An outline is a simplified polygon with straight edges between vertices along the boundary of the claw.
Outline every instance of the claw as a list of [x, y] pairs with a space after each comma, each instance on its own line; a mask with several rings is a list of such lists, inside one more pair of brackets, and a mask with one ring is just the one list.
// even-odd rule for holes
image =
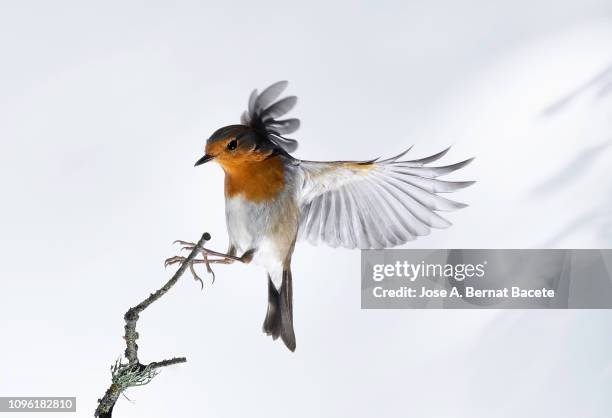
[[171, 244], [180, 244], [186, 246], [188, 245], [194, 247], [197, 245], [195, 243], [181, 240], [176, 240]]
[[212, 284], [214, 284], [215, 280], [215, 274], [210, 265], [208, 257], [206, 253], [204, 251], [203, 256], [204, 262], [206, 266], [207, 270], [208, 273], [212, 275]]
[[164, 261], [164, 265], [166, 268], [171, 265], [179, 262], [183, 262], [185, 259], [185, 257], [179, 256], [174, 256], [169, 258]]
[[195, 270], [193, 263], [190, 263], [189, 266], [191, 272], [194, 278], [194, 280], [199, 281], [201, 285], [201, 290], [203, 290], [204, 286], [203, 280], [200, 277]]

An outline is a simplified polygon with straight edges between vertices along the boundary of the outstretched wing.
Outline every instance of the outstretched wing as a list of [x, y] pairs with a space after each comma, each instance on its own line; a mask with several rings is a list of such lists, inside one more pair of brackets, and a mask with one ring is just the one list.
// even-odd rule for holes
[[290, 112], [297, 102], [297, 97], [293, 96], [289, 96], [277, 101], [275, 101], [287, 87], [288, 81], [281, 81], [271, 85], [265, 89], [259, 95], [257, 90], [253, 90], [249, 98], [247, 110], [242, 113], [241, 120], [242, 124], [250, 126], [259, 132], [264, 133], [268, 140], [288, 153], [294, 152], [298, 146], [297, 140], [283, 137], [298, 130], [300, 123], [299, 119], [293, 118], [280, 120], [276, 119]]
[[459, 182], [443, 181], [436, 178], [465, 167], [472, 159], [446, 166], [430, 167], [425, 165], [440, 158], [447, 153], [448, 149], [423, 159], [399, 161], [409, 150], [393, 158], [360, 162], [352, 161], [323, 162], [299, 161], [298, 169], [303, 179], [303, 186], [299, 194], [301, 217], [298, 237], [314, 244], [324, 242], [332, 247], [361, 248], [382, 248], [396, 246], [430, 233], [431, 228], [445, 228], [452, 224], [435, 212], [459, 209], [467, 205], [441, 197], [438, 193], [452, 192], [471, 185], [473, 181]]

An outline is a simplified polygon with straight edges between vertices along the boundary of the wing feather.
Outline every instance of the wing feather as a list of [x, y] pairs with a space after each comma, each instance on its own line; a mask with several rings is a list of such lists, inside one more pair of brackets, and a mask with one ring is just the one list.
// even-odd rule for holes
[[432, 228], [446, 228], [452, 224], [436, 212], [457, 210], [467, 205], [443, 197], [438, 194], [453, 192], [472, 185], [472, 181], [444, 181], [436, 178], [460, 169], [470, 163], [472, 159], [445, 166], [431, 167], [426, 165], [443, 157], [448, 152], [448, 148], [431, 156], [412, 160], [400, 160], [409, 150], [386, 160], [318, 162], [297, 160], [296, 165], [302, 179], [302, 187], [298, 193], [301, 211], [299, 238], [316, 244], [322, 241], [333, 247], [340, 246], [348, 248], [384, 248], [403, 244], [420, 236], [429, 234]]
[[[430, 230], [431, 229], [414, 214], [415, 209], [398, 194], [393, 189], [389, 187], [382, 181], [380, 185], [382, 191], [385, 195], [387, 200], [393, 207], [399, 221], [406, 231], [407, 235], [406, 241], [415, 239], [418, 236], [429, 234]], [[405, 216], [406, 213], [410, 214], [412, 216]]]
[[279, 81], [269, 86], [265, 89], [262, 92], [258, 97], [256, 97], [253, 109], [254, 111], [250, 113], [252, 116], [257, 115], [259, 116], [264, 110], [266, 108], [287, 88], [288, 82], [286, 81]]
[[261, 118], [264, 122], [272, 120], [284, 115], [293, 109], [297, 102], [297, 96], [288, 96], [278, 101], [271, 105], [262, 112]]
[[298, 142], [294, 139], [284, 137], [284, 135], [290, 134], [296, 131], [300, 125], [299, 119], [293, 118], [281, 120], [276, 119], [292, 110], [297, 102], [297, 98], [294, 95], [277, 100], [288, 84], [287, 81], [279, 81], [265, 88], [259, 95], [257, 89], [253, 90], [249, 98], [247, 109], [240, 117], [241, 124], [250, 126], [257, 134], [259, 140], [258, 145], [262, 148], [279, 148], [288, 153], [294, 152], [298, 146]]
[[351, 216], [351, 222], [350, 227], [355, 239], [354, 243], [349, 243], [348, 248], [366, 248], [371, 247], [370, 241], [367, 233], [363, 216], [359, 209], [358, 200], [355, 196], [355, 192], [353, 189], [352, 185], [349, 184], [344, 188], [347, 195], [347, 204], [350, 208]]
[[399, 228], [401, 224], [394, 214], [392, 205], [385, 199], [379, 188], [373, 181], [373, 180], [369, 178], [365, 180], [368, 184], [368, 195], [370, 199], [372, 215], [378, 218], [378, 222], [375, 224], [379, 227], [380, 237], [379, 242], [385, 247], [394, 246], [399, 245], [404, 242], [403, 235]]

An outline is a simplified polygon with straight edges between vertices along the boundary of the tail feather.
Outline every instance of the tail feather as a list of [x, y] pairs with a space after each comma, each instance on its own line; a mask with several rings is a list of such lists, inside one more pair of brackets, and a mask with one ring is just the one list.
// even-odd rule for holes
[[286, 268], [283, 272], [282, 282], [280, 291], [277, 290], [269, 276], [268, 279], [268, 308], [263, 327], [264, 332], [275, 340], [280, 336], [282, 340], [289, 350], [294, 351], [296, 347], [296, 341], [293, 326], [292, 287], [292, 278], [290, 270]]
[[263, 325], [263, 330], [267, 335], [272, 337], [275, 341], [280, 336], [280, 323], [281, 319], [280, 310], [280, 296], [278, 291], [275, 287], [269, 275], [268, 278], [268, 304], [267, 313]]
[[292, 277], [290, 269], [283, 270], [283, 277], [280, 292], [281, 329], [281, 338], [289, 350], [295, 351], [296, 343], [293, 325], [292, 291]]

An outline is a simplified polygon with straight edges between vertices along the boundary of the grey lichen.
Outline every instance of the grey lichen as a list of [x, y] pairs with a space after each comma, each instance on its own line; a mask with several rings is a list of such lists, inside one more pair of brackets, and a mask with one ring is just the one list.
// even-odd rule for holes
[[128, 363], [122, 363], [121, 359], [118, 359], [111, 367], [112, 383], [122, 392], [131, 387], [143, 386], [149, 383], [159, 372], [159, 371], [150, 364], [146, 366], [138, 364], [131, 365]]

